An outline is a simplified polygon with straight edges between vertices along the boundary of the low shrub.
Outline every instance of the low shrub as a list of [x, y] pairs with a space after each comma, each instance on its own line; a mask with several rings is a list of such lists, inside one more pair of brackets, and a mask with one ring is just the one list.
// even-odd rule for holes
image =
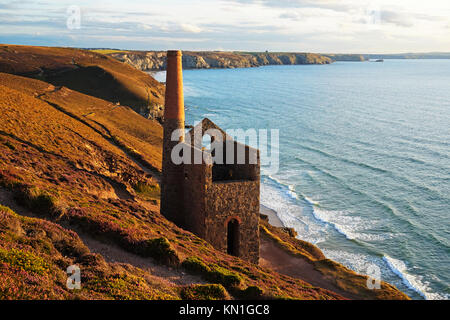
[[186, 269], [188, 271], [194, 274], [198, 274], [202, 275], [206, 274], [210, 272], [210, 268], [200, 259], [196, 257], [189, 257], [182, 262], [182, 267]]
[[211, 267], [211, 271], [208, 275], [208, 280], [219, 283], [223, 284], [225, 287], [229, 287], [236, 286], [240, 284], [242, 280], [240, 276], [239, 275], [228, 270], [217, 265], [212, 265]]
[[6, 213], [10, 215], [16, 216], [16, 213], [8, 207], [1, 205], [0, 206], [0, 212], [2, 212]]
[[121, 274], [115, 274], [105, 277], [97, 278], [93, 280], [88, 282], [85, 286], [89, 289], [106, 294], [107, 295], [114, 299], [127, 300], [147, 299], [151, 299], [153, 297], [148, 293], [146, 293], [146, 290], [142, 290], [146, 287], [145, 281], [141, 278], [126, 274], [125, 273]]
[[7, 141], [3, 143], [5, 144], [3, 145], [7, 146], [10, 150], [15, 151], [16, 149], [16, 148], [11, 142]]
[[8, 264], [17, 269], [22, 271], [31, 272], [41, 275], [43, 275], [49, 271], [49, 265], [40, 257], [36, 256], [30, 252], [25, 251], [12, 248], [13, 249], [7, 250], [0, 248], [0, 262], [8, 263]]
[[185, 300], [223, 300], [228, 298], [228, 294], [226, 290], [222, 285], [218, 284], [208, 284], [204, 285], [193, 285], [186, 287], [181, 288], [181, 298]]
[[158, 261], [159, 261], [168, 265], [178, 266], [180, 264], [180, 260], [175, 250], [171, 246], [169, 241], [164, 237], [160, 237], [162, 238], [157, 238], [153, 239], [145, 240], [143, 246], [144, 250], [144, 254], [153, 258]]
[[53, 215], [60, 214], [64, 213], [67, 207], [64, 201], [60, 198], [58, 194], [52, 194], [47, 191], [38, 188], [33, 186], [25, 185], [21, 185], [17, 188], [16, 196], [17, 200], [34, 212], [42, 214], [49, 214]]
[[251, 300], [260, 299], [263, 295], [264, 293], [262, 289], [257, 286], [250, 286], [245, 289], [246, 290], [241, 291], [240, 296], [242, 299], [246, 299]]
[[226, 287], [230, 287], [237, 286], [241, 283], [242, 279], [239, 275], [215, 264], [207, 265], [200, 259], [196, 257], [190, 257], [183, 261], [182, 266], [189, 272], [203, 276], [206, 280], [224, 285]]
[[64, 238], [53, 242], [53, 244], [55, 247], [62, 255], [67, 256], [73, 257], [77, 259], [79, 259], [85, 255], [89, 253], [89, 249], [83, 245], [79, 242], [74, 241], [73, 239], [68, 238]]
[[139, 182], [133, 186], [136, 193], [142, 197], [146, 200], [159, 200], [160, 198], [160, 189], [159, 185], [151, 185], [141, 182]]
[[2, 186], [11, 191], [15, 190], [18, 186], [20, 186], [23, 180], [18, 173], [17, 170], [10, 170], [12, 169], [5, 170], [1, 170], [0, 168], [0, 186]]

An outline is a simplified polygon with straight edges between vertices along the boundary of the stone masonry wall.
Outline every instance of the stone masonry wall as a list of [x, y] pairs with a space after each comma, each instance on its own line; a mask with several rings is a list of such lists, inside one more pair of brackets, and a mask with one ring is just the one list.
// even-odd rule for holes
[[[184, 206], [185, 222], [186, 228], [200, 237], [205, 238], [206, 230], [205, 222], [206, 208], [206, 201], [207, 181], [211, 181], [211, 166], [204, 163], [200, 164], [192, 164], [184, 166], [184, 176], [185, 174], [184, 183]], [[196, 149], [191, 147], [191, 155], [193, 160], [193, 155]]]
[[205, 239], [218, 249], [227, 252], [227, 224], [230, 219], [235, 218], [239, 221], [239, 257], [253, 263], [258, 264], [259, 256], [259, 221], [260, 185], [259, 181], [233, 181], [215, 182], [208, 186], [206, 204], [206, 210], [207, 210], [205, 222], [206, 230], [206, 235]]
[[[200, 135], [194, 135], [194, 129], [188, 133], [191, 137], [191, 161], [195, 152], [201, 152], [203, 160], [202, 164], [184, 164], [183, 193], [183, 201], [185, 228], [208, 241], [216, 248], [226, 253], [228, 244], [228, 222], [232, 219], [239, 221], [238, 252], [239, 257], [258, 265], [259, 257], [259, 223], [260, 197], [259, 150], [231, 141], [236, 152], [238, 144], [243, 147], [246, 155], [245, 164], [237, 164], [237, 152], [234, 153], [234, 163], [222, 165], [212, 164], [211, 154], [207, 151], [203, 151], [194, 146], [201, 146], [201, 139], [207, 129], [217, 129], [224, 135], [222, 141], [225, 141], [226, 133], [206, 117], [196, 128], [201, 125]], [[251, 152], [256, 159], [256, 163], [250, 164], [249, 162]], [[217, 179], [225, 181], [213, 181], [213, 170]]]

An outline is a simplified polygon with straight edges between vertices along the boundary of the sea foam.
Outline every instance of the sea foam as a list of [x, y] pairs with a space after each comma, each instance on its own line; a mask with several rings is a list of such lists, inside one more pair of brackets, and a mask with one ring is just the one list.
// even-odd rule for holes
[[436, 300], [449, 299], [449, 295], [442, 295], [437, 293], [431, 292], [428, 282], [424, 281], [422, 276], [409, 274], [407, 266], [403, 261], [391, 257], [387, 255], [383, 255], [383, 259], [391, 270], [398, 276], [407, 287], [416, 292], [424, 298], [428, 300]]
[[348, 212], [339, 210], [326, 210], [321, 208], [319, 202], [310, 199], [304, 196], [305, 201], [311, 206], [313, 217], [323, 223], [331, 225], [337, 232], [343, 235], [350, 240], [373, 241], [380, 241], [392, 237], [388, 234], [377, 234], [366, 232], [371, 228], [375, 227], [376, 223], [372, 221], [368, 221], [356, 215], [353, 215]]

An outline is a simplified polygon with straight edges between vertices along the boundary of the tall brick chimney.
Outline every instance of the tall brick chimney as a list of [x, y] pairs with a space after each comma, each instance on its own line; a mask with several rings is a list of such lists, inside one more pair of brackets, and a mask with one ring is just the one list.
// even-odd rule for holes
[[[184, 141], [185, 118], [182, 70], [182, 55], [181, 51], [175, 50], [173, 51], [167, 51], [167, 57], [165, 103], [163, 131], [163, 152], [161, 194], [161, 213], [167, 218], [180, 226], [184, 226], [183, 201], [183, 194], [184, 176], [183, 165], [176, 165], [172, 162], [171, 153], [174, 146], [180, 141]], [[183, 134], [178, 141], [171, 141], [172, 132], [177, 129], [182, 129]]]

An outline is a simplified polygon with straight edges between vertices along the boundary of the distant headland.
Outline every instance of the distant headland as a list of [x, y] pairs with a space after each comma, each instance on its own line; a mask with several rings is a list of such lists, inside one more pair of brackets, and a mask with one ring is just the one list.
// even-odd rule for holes
[[[232, 68], [242, 68], [257, 67], [269, 65], [297, 65], [320, 64], [330, 64], [337, 61], [359, 62], [377, 59], [450, 59], [450, 53], [415, 53], [393, 54], [326, 54], [299, 52], [268, 52], [216, 51], [183, 51], [183, 69], [190, 69]], [[165, 70], [166, 64], [166, 53], [163, 51], [142, 51], [111, 49], [89, 49], [98, 53], [108, 55], [120, 61], [128, 64], [142, 71], [158, 71]]]
[[[193, 186], [203, 186], [203, 190], [188, 188], [188, 192], [202, 192], [189, 198], [184, 208], [196, 208], [191, 216], [200, 217], [206, 212], [211, 217], [220, 206], [205, 200], [205, 191], [226, 194], [221, 188], [254, 186], [251, 206], [239, 208], [248, 201], [241, 197], [226, 225], [234, 234], [226, 239], [227, 251], [212, 240], [213, 245], [187, 230], [180, 228], [166, 218], [160, 209], [165, 189], [161, 189], [163, 161], [164, 130], [160, 122], [138, 115], [144, 109], [150, 111], [166, 101], [165, 86], [147, 74], [102, 54], [80, 49], [8, 45], [0, 45], [0, 266], [4, 281], [0, 281], [0, 299], [251, 299], [297, 299], [312, 300], [335, 299], [410, 299], [388, 282], [380, 281], [380, 289], [374, 290], [368, 286], [372, 278], [357, 273], [325, 257], [324, 253], [313, 244], [300, 239], [294, 230], [279, 224], [271, 225], [270, 211], [259, 214], [259, 175], [248, 176], [247, 172], [215, 170], [216, 176], [208, 176], [209, 180], [216, 178], [217, 185], [206, 188], [203, 179]], [[80, 266], [83, 290], [76, 292], [67, 287], [67, 267], [75, 264]], [[259, 234], [259, 261], [257, 237], [250, 241], [235, 232], [237, 224], [233, 219], [242, 221], [250, 235]], [[194, 177], [207, 178], [190, 167], [181, 174], [182, 183]], [[206, 237], [224, 236], [215, 221], [207, 223], [218, 228], [206, 233]], [[238, 174], [245, 174], [250, 181], [224, 183], [223, 179], [235, 178]], [[180, 117], [170, 119], [166, 112], [163, 123], [167, 129], [170, 120], [180, 121]], [[250, 223], [243, 220], [251, 214], [254, 220]], [[25, 279], [39, 279], [29, 283]], [[208, 202], [209, 207], [200, 207]]]

